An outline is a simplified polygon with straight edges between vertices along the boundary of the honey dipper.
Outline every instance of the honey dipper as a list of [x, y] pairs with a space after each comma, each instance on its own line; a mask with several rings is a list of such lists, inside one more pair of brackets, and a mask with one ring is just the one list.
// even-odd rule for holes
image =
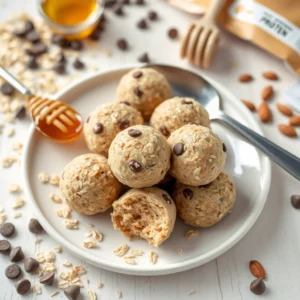
[[53, 100], [40, 96], [34, 95], [8, 72], [0, 66], [0, 77], [4, 78], [9, 83], [17, 90], [27, 98], [28, 102], [28, 107], [30, 111], [31, 117], [35, 125], [35, 128], [42, 134], [48, 138], [62, 142], [68, 142], [78, 138], [83, 128], [83, 123], [82, 118], [77, 111], [67, 104], [57, 100]]

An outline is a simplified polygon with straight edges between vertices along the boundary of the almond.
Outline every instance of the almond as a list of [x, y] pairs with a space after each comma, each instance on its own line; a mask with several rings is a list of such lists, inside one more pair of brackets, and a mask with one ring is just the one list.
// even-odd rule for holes
[[253, 112], [256, 111], [256, 108], [254, 104], [253, 103], [253, 102], [246, 100], [242, 100], [242, 101], [249, 110]]
[[261, 94], [261, 98], [265, 101], [271, 100], [270, 99], [273, 95], [274, 94], [273, 87], [271, 86], [267, 86], [262, 90]]
[[293, 126], [300, 126], [300, 116], [294, 116], [289, 119], [289, 124]]
[[286, 136], [291, 137], [296, 137], [297, 135], [296, 131], [293, 126], [289, 125], [281, 124], [277, 126], [279, 127], [278, 128], [280, 132]]
[[250, 74], [241, 74], [238, 79], [240, 82], [249, 82], [253, 80], [253, 76]]
[[285, 105], [278, 103], [277, 105], [277, 109], [283, 114], [287, 116], [292, 116], [293, 114], [292, 110], [288, 107]]
[[270, 121], [272, 117], [272, 113], [267, 103], [263, 102], [262, 102], [260, 106], [259, 105], [258, 113], [260, 120], [265, 123]]
[[278, 80], [278, 75], [276, 73], [269, 71], [264, 72], [262, 73], [263, 77], [269, 80]]
[[251, 273], [257, 278], [267, 279], [266, 278], [266, 276], [264, 268], [261, 264], [261, 263], [256, 260], [251, 260], [249, 264], [249, 268]]

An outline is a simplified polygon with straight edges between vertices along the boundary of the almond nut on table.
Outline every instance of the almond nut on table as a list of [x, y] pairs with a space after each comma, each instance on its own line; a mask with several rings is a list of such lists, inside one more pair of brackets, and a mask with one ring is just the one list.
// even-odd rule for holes
[[244, 83], [249, 82], [253, 80], [253, 76], [250, 74], [241, 74], [238, 79], [239, 81]]
[[270, 86], [267, 86], [262, 90], [261, 95], [262, 100], [267, 101], [271, 99], [274, 93], [273, 87], [269, 85]]
[[267, 103], [263, 102], [262, 102], [259, 107], [258, 112], [260, 120], [265, 123], [270, 121], [272, 117], [272, 113]]
[[297, 135], [296, 131], [293, 126], [289, 125], [282, 124], [278, 125], [278, 128], [281, 133], [289, 137], [296, 137]]
[[250, 271], [256, 278], [260, 278], [264, 279], [266, 278], [266, 274], [264, 268], [261, 264], [261, 263], [256, 260], [251, 260], [249, 263], [249, 267]]
[[289, 124], [293, 126], [300, 126], [300, 116], [294, 116], [289, 119]]
[[275, 72], [267, 71], [265, 72], [262, 73], [262, 74], [265, 79], [272, 80], [277, 80], [279, 79], [277, 74]]
[[293, 114], [292, 110], [287, 106], [279, 103], [278, 102], [277, 107], [278, 111], [287, 116], [292, 116]]

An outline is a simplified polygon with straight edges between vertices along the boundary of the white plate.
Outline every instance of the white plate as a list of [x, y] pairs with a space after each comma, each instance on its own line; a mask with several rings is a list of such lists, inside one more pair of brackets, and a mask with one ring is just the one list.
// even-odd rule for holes
[[[218, 224], [208, 229], [201, 229], [199, 236], [188, 240], [184, 237], [186, 231], [191, 228], [178, 219], [172, 236], [158, 249], [151, 247], [143, 240], [127, 241], [121, 233], [114, 230], [110, 220], [110, 212], [93, 216], [84, 216], [72, 211], [72, 218], [80, 220], [79, 230], [66, 230], [63, 224], [64, 219], [57, 217], [54, 211], [64, 206], [61, 204], [55, 204], [49, 198], [50, 193], [59, 193], [59, 188], [41, 184], [37, 177], [40, 172], [45, 171], [51, 174], [61, 174], [64, 166], [77, 155], [88, 152], [82, 136], [77, 141], [67, 144], [57, 144], [39, 135], [31, 126], [24, 151], [23, 158], [23, 173], [25, 181], [25, 190], [26, 196], [32, 204], [39, 220], [49, 235], [75, 255], [92, 264], [111, 271], [134, 275], [160, 275], [178, 272], [199, 266], [217, 257], [235, 245], [249, 230], [257, 219], [262, 210], [268, 194], [271, 176], [270, 169], [270, 161], [256, 149], [227, 128], [215, 123], [211, 127], [227, 145], [228, 153], [225, 170], [233, 177], [237, 190], [237, 200], [231, 214]], [[85, 117], [100, 104], [114, 101], [116, 87], [120, 78], [129, 68], [124, 68], [102, 73], [94, 74], [69, 87], [56, 96], [56, 97], [69, 102]], [[230, 93], [227, 89], [211, 79], [206, 78], [220, 93], [225, 111], [233, 117], [261, 134], [263, 134], [253, 117], [240, 101]], [[137, 265], [126, 265], [122, 258], [113, 255], [113, 248], [125, 242], [133, 249], [139, 249], [145, 251], [145, 255], [137, 258]], [[84, 249], [81, 244], [84, 239], [84, 235], [90, 230], [88, 223], [93, 223], [96, 229], [104, 233], [104, 239], [97, 249]], [[148, 254], [149, 250], [155, 251], [159, 257], [155, 266], [149, 263]], [[180, 248], [184, 250], [181, 255], [176, 252]]]

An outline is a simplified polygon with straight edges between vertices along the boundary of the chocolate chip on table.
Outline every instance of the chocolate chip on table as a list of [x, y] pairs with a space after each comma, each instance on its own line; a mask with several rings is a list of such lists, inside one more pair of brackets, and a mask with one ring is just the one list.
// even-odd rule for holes
[[128, 132], [129, 136], [134, 137], [138, 137], [142, 135], [142, 132], [140, 130], [136, 129], [129, 129]]
[[140, 5], [145, 5], [145, 1], [143, 0], [136, 0], [135, 3], [135, 4]]
[[104, 126], [100, 123], [96, 123], [94, 127], [93, 128], [93, 133], [96, 134], [100, 134], [103, 130]]
[[184, 189], [183, 191], [183, 195], [186, 199], [191, 200], [193, 197], [193, 191], [190, 189]]
[[166, 126], [164, 125], [162, 125], [159, 129], [162, 134], [166, 137], [167, 137], [171, 134], [170, 133]]
[[11, 279], [15, 279], [20, 276], [21, 272], [21, 268], [16, 264], [12, 264], [8, 266], [5, 270], [5, 274], [7, 278]]
[[168, 204], [171, 204], [172, 202], [168, 196], [167, 194], [163, 194], [162, 196]]
[[38, 64], [36, 56], [30, 56], [26, 64], [27, 67], [32, 70], [35, 70], [39, 68], [39, 64]]
[[158, 19], [158, 14], [154, 11], [149, 11], [148, 14], [148, 18], [152, 21], [154, 21]]
[[0, 240], [0, 253], [3, 253], [4, 254], [9, 252], [11, 248], [11, 245], [9, 241], [5, 240]]
[[6, 82], [2, 84], [0, 88], [1, 93], [6, 96], [11, 96], [14, 92], [14, 88], [8, 83]]
[[26, 20], [28, 21], [25, 21], [23, 28], [18, 29], [13, 32], [15, 36], [20, 37], [25, 37], [27, 33], [28, 33], [33, 30], [34, 30], [34, 25], [30, 20]]
[[78, 58], [76, 58], [73, 63], [73, 67], [76, 69], [80, 70], [85, 68], [85, 64]]
[[119, 16], [123, 16], [124, 14], [123, 8], [121, 3], [117, 3], [114, 7], [114, 10], [113, 10], [115, 14]]
[[60, 35], [56, 34], [53, 34], [52, 39], [52, 43], [57, 45], [62, 48], [68, 48], [70, 46], [70, 42], [64, 37]]
[[9, 255], [10, 259], [12, 262], [16, 262], [20, 261], [24, 258], [24, 254], [21, 247], [19, 245], [18, 247], [12, 248]]
[[180, 142], [181, 143], [176, 143], [173, 148], [173, 153], [177, 156], [181, 156], [184, 152], [184, 144]]
[[35, 31], [30, 31], [32, 32], [27, 33], [26, 38], [29, 42], [34, 43], [36, 43], [40, 41], [40, 34]]
[[141, 171], [142, 171], [142, 165], [138, 162], [134, 160], [132, 160], [128, 162], [129, 169], [135, 173], [137, 173]]
[[131, 75], [135, 78], [139, 78], [144, 74], [140, 71], [137, 71], [135, 72]]
[[17, 111], [15, 115], [16, 118], [21, 119], [25, 117], [26, 115], [26, 109], [24, 105], [22, 105]]
[[121, 130], [123, 130], [129, 127], [130, 125], [130, 124], [129, 120], [125, 119], [122, 119], [118, 121], [118, 125]]
[[40, 283], [45, 285], [49, 285], [49, 286], [53, 284], [55, 276], [55, 272], [49, 272], [51, 273], [47, 273], [40, 278]]
[[292, 195], [291, 198], [291, 202], [292, 206], [296, 209], [300, 209], [300, 195]]
[[67, 298], [71, 300], [76, 300], [80, 293], [80, 287], [76, 285], [72, 285], [74, 286], [70, 286], [65, 289], [64, 288], [64, 293]]
[[143, 95], [143, 91], [138, 87], [135, 87], [133, 91], [135, 95], [138, 95], [136, 96], [141, 97]]
[[27, 279], [22, 279], [18, 281], [15, 285], [16, 290], [18, 294], [23, 295], [30, 291], [31, 285], [30, 281]]
[[121, 101], [118, 103], [120, 103], [130, 106], [130, 103], [127, 101]]
[[58, 74], [63, 75], [66, 73], [66, 66], [64, 62], [56, 62], [53, 66], [53, 70]]
[[145, 19], [140, 19], [142, 20], [138, 21], [137, 26], [138, 28], [143, 29], [147, 29], [148, 27], [148, 25]]
[[178, 30], [175, 28], [170, 28], [168, 31], [168, 35], [170, 39], [177, 39], [178, 35]]
[[24, 263], [24, 268], [26, 272], [31, 273], [35, 272], [39, 267], [39, 263], [36, 259], [29, 257], [30, 258], [25, 258]]
[[26, 54], [30, 56], [38, 56], [43, 54], [47, 52], [48, 51], [48, 47], [43, 43], [40, 42], [35, 44], [30, 48], [25, 50]]
[[223, 142], [222, 146], [223, 152], [227, 152], [227, 148], [225, 144]]
[[83, 49], [83, 45], [82, 41], [78, 40], [72, 40], [70, 43], [70, 47], [74, 50], [79, 51]]
[[15, 231], [15, 227], [12, 223], [6, 222], [8, 223], [1, 224], [0, 227], [0, 232], [2, 235], [2, 236], [6, 237], [10, 237]]
[[61, 53], [58, 53], [55, 59], [56, 62], [62, 63], [66, 63], [67, 61], [65, 56], [63, 52], [59, 52]]
[[101, 31], [103, 31], [97, 28], [89, 35], [89, 39], [94, 41], [98, 41], [99, 40], [101, 36]]
[[193, 102], [191, 101], [189, 101], [185, 99], [184, 98], [181, 102], [181, 104], [185, 104], [183, 105], [187, 104], [185, 105], [193, 104]]
[[266, 289], [266, 286], [264, 280], [262, 278], [258, 278], [251, 282], [250, 287], [251, 292], [257, 295], [260, 295], [264, 293]]
[[108, 8], [113, 7], [117, 2], [117, 0], [106, 0], [105, 3], [105, 7]]
[[32, 218], [29, 223], [29, 231], [36, 234], [39, 234], [43, 232], [43, 228], [37, 219]]
[[128, 44], [126, 40], [124, 39], [120, 39], [118, 40], [117, 41], [117, 45], [120, 50], [124, 51], [128, 50]]
[[149, 55], [146, 53], [144, 53], [138, 57], [138, 61], [144, 63], [149, 63], [150, 61]]

